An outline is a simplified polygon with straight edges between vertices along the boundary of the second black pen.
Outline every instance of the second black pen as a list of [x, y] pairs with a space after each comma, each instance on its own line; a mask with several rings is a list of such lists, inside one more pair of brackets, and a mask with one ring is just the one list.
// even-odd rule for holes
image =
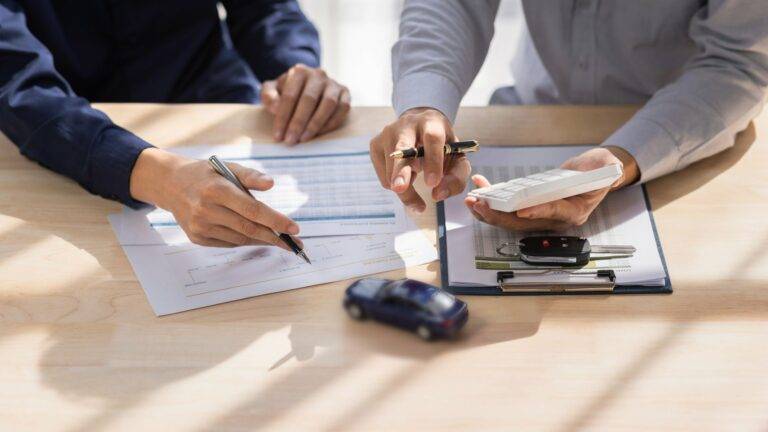
[[[467, 141], [462, 141], [444, 144], [444, 154], [463, 154], [478, 151], [480, 146], [478, 142], [474, 140]], [[424, 155], [424, 146], [395, 151], [389, 155], [391, 158], [400, 159], [407, 159], [423, 157]]]

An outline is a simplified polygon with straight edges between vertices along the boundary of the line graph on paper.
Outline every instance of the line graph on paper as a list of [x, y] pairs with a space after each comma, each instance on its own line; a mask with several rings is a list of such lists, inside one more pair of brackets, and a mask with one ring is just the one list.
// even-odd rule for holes
[[180, 279], [186, 296], [194, 296], [256, 284], [262, 284], [300, 276], [323, 274], [333, 279], [334, 275], [365, 274], [364, 268], [379, 266], [384, 262], [403, 263], [422, 254], [423, 247], [420, 243], [408, 244], [395, 249], [395, 235], [364, 235], [356, 236], [313, 238], [305, 239], [305, 250], [312, 259], [311, 266], [291, 253], [274, 247], [246, 247], [231, 249], [206, 248], [195, 246], [168, 246], [163, 256], [170, 270]]

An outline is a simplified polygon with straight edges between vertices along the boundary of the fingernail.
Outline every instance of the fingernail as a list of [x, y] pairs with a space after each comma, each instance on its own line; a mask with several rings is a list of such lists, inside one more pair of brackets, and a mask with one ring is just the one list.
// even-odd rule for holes
[[400, 176], [399, 176], [395, 178], [393, 185], [396, 187], [405, 185], [405, 181], [404, 177]]
[[420, 214], [424, 212], [425, 208], [425, 207], [418, 205], [411, 205], [409, 208], [414, 212]]
[[484, 207], [481, 203], [480, 200], [473, 205], [473, 209], [481, 214], [484, 213]]
[[282, 133], [279, 131], [275, 131], [273, 134], [274, 139], [278, 141], [280, 141], [282, 138]]
[[443, 189], [439, 189], [436, 194], [436, 199], [437, 201], [441, 201], [449, 197], [449, 193], [448, 189], [442, 188]]
[[286, 135], [285, 140], [285, 142], [290, 144], [294, 144], [297, 142], [296, 138], [296, 134], [290, 132]]
[[309, 140], [312, 136], [309, 132], [305, 132], [301, 135], [300, 140], [300, 142], [305, 142]]
[[288, 233], [292, 235], [296, 235], [299, 234], [300, 229], [299, 229], [298, 225], [294, 224], [292, 224], [288, 226]]
[[252, 178], [259, 181], [266, 182], [273, 182], [274, 180], [271, 176], [267, 174], [260, 173], [258, 174], [253, 174]]
[[434, 173], [429, 173], [426, 180], [427, 185], [431, 187], [435, 187], [439, 182], [438, 176]]

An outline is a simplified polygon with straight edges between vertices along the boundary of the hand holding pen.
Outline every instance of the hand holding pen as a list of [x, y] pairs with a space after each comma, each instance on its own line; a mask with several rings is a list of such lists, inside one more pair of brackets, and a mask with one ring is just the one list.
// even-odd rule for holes
[[[446, 155], [463, 155], [469, 153], [479, 151], [479, 144], [473, 140], [465, 141], [453, 142], [444, 144], [443, 153]], [[425, 151], [423, 145], [422, 147], [404, 149], [395, 151], [390, 154], [390, 157], [396, 159], [411, 159], [425, 157]]]
[[[177, 223], [192, 242], [199, 245], [217, 247], [233, 247], [249, 245], [274, 245], [292, 251], [285, 242], [276, 236], [275, 232], [297, 235], [300, 231], [297, 223], [254, 197], [212, 169], [209, 161], [192, 159], [156, 148], [148, 148], [141, 153], [133, 170], [130, 181], [131, 195], [137, 200], [155, 205], [172, 213]], [[247, 190], [265, 191], [274, 187], [274, 181], [270, 176], [253, 169], [234, 163], [226, 163], [228, 168]]]
[[[243, 192], [256, 201], [251, 195], [249, 190], [244, 186], [233, 172], [221, 161], [214, 155], [209, 158], [209, 163], [214, 170]], [[287, 246], [290, 250], [309, 264], [311, 264], [311, 262], [301, 246], [287, 233], [281, 233], [273, 228], [270, 228], [275, 240], [282, 243]]]
[[446, 144], [458, 142], [450, 122], [440, 111], [429, 108], [414, 108], [403, 113], [398, 120], [388, 126], [370, 142], [370, 156], [382, 186], [395, 192], [403, 203], [415, 212], [425, 211], [426, 204], [413, 187], [413, 183], [419, 173], [423, 173], [425, 183], [431, 190], [432, 199], [439, 201], [464, 191], [470, 172], [470, 162], [461, 154], [446, 151]]

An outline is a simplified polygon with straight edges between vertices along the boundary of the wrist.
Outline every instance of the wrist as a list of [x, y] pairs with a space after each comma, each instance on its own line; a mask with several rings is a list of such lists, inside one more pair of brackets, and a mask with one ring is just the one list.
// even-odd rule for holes
[[130, 182], [130, 192], [132, 197], [136, 200], [163, 207], [162, 199], [166, 195], [165, 190], [172, 171], [182, 164], [184, 158], [179, 156], [157, 148], [148, 148], [140, 153], [138, 158], [131, 173]]
[[432, 107], [424, 106], [422, 107], [415, 107], [404, 111], [399, 117], [404, 117], [408, 115], [418, 115], [426, 113], [433, 113], [443, 118], [450, 123], [450, 121], [444, 113], [438, 109]]
[[604, 146], [608, 150], [622, 162], [623, 168], [623, 174], [621, 182], [618, 186], [615, 187], [616, 189], [630, 185], [638, 181], [640, 177], [640, 171], [636, 160], [628, 151], [623, 148], [615, 146]]

